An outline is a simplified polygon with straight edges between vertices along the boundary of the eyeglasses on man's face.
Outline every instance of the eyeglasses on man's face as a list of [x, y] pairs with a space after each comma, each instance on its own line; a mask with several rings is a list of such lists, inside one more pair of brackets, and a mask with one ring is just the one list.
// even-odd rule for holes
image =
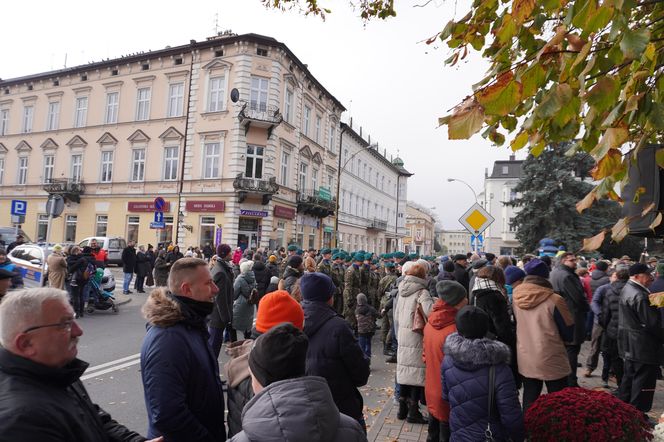
[[26, 329], [21, 333], [27, 333], [44, 328], [55, 328], [59, 331], [67, 332], [67, 333], [71, 332], [72, 327], [75, 322], [74, 318], [66, 320], [57, 323], [33, 326]]

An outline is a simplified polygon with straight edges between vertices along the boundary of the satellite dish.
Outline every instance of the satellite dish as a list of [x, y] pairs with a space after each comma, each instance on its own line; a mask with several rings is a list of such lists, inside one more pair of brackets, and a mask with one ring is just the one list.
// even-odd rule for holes
[[237, 88], [233, 88], [231, 91], [230, 95], [231, 101], [235, 103], [239, 101], [240, 96], [239, 92]]

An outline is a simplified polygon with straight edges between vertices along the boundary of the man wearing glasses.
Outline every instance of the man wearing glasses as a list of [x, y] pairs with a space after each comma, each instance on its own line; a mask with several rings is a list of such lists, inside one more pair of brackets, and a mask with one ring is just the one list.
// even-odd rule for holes
[[[65, 291], [52, 288], [37, 288], [12, 292], [6, 295], [0, 304], [0, 405], [0, 442], [51, 440], [78, 442], [119, 440], [132, 442], [145, 441], [146, 439], [116, 422], [111, 416], [92, 402], [79, 378], [88, 367], [87, 363], [76, 358], [78, 341], [83, 332], [74, 319], [74, 314]], [[162, 442], [161, 437], [151, 442]]]
[[585, 327], [585, 319], [589, 310], [589, 305], [581, 282], [575, 271], [577, 264], [577, 259], [573, 253], [567, 252], [560, 255], [559, 260], [559, 264], [552, 272], [550, 278], [554, 291], [564, 298], [573, 317], [575, 322], [573, 337], [572, 341], [565, 343], [571, 370], [571, 373], [568, 378], [568, 385], [571, 387], [578, 387], [577, 377], [578, 357], [582, 343], [584, 342], [586, 334]]

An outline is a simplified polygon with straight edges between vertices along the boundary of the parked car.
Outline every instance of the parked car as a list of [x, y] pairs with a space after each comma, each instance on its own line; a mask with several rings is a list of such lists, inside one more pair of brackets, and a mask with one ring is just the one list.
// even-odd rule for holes
[[107, 262], [110, 264], [122, 265], [122, 258], [121, 258], [123, 249], [126, 248], [126, 242], [124, 238], [118, 237], [89, 237], [82, 240], [79, 244], [81, 248], [89, 245], [89, 244], [92, 239], [96, 239], [98, 245], [108, 253], [108, 258]]
[[[44, 248], [36, 244], [23, 244], [16, 247], [9, 253], [8, 258], [16, 265], [16, 269], [21, 272], [24, 282], [25, 288], [37, 287], [46, 285], [46, 278], [42, 278], [42, 264], [52, 251], [53, 244], [49, 246], [44, 254]], [[110, 292], [114, 291], [116, 283], [113, 275], [109, 268], [105, 268], [101, 285], [103, 289]], [[48, 270], [47, 264], [44, 270]]]
[[14, 227], [0, 227], [0, 247], [5, 248], [10, 244], [15, 241], [17, 236], [16, 234], [17, 230], [19, 234], [23, 236], [26, 243], [32, 242], [30, 239], [22, 229], [17, 229]]

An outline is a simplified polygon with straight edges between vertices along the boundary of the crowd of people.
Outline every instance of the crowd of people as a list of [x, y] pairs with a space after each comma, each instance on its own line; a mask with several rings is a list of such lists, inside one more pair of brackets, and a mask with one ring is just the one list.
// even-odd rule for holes
[[[162, 441], [245, 441], [283, 440], [366, 441], [366, 424], [360, 387], [367, 383], [371, 369], [371, 342], [381, 322], [380, 337], [387, 363], [396, 363], [395, 394], [399, 420], [428, 425], [428, 441], [525, 440], [524, 415], [545, 387], [549, 393], [578, 385], [577, 372], [591, 377], [601, 358], [603, 384], [621, 399], [645, 413], [651, 409], [664, 340], [661, 315], [650, 303], [650, 290], [664, 290], [664, 264], [633, 263], [626, 257], [616, 261], [586, 260], [567, 252], [555, 257], [526, 255], [517, 261], [514, 257], [470, 254], [436, 258], [398, 252], [380, 255], [331, 249], [304, 251], [293, 245], [279, 251], [240, 250], [221, 243], [210, 257], [184, 256], [174, 246], [158, 252], [152, 267], [155, 286], [141, 310], [148, 324], [141, 351], [141, 374], [148, 417], [147, 439]], [[118, 423], [91, 401], [79, 379], [87, 365], [76, 357], [76, 344], [82, 332], [76, 322], [78, 288], [68, 293], [57, 288], [10, 291], [0, 304], [0, 440], [28, 440], [49, 433], [63, 440], [146, 440]], [[141, 248], [132, 256], [132, 242], [122, 254], [132, 275], [146, 275], [135, 271]], [[592, 342], [584, 371], [578, 361], [582, 342]], [[89, 422], [70, 423], [80, 410], [87, 410]], [[223, 346], [230, 359], [221, 369], [217, 361]], [[35, 396], [48, 390], [48, 403], [36, 403]], [[0, 288], [11, 279], [0, 270]]]

